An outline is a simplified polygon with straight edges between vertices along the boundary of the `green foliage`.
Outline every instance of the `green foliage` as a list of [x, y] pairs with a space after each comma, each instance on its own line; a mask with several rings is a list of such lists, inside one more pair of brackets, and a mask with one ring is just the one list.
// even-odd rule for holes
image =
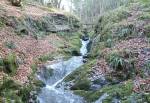
[[135, 29], [134, 25], [131, 24], [126, 26], [122, 25], [119, 25], [115, 33], [115, 35], [118, 39], [118, 40], [122, 39], [126, 39], [125, 38], [130, 36], [135, 33]]
[[150, 35], [150, 25], [145, 25], [144, 28], [145, 34], [149, 39]]
[[32, 74], [35, 74], [37, 70], [37, 68], [38, 68], [36, 64], [32, 64], [31, 66], [32, 72]]
[[61, 52], [66, 56], [77, 55], [77, 56], [80, 55], [81, 42], [80, 38], [82, 34], [80, 33], [82, 32], [72, 32], [74, 33], [68, 32], [69, 33], [65, 32], [59, 32], [58, 35], [59, 35], [65, 39], [67, 44], [65, 44], [62, 48], [61, 46], [62, 50]]
[[114, 44], [113, 45], [113, 40], [112, 39], [108, 39], [105, 44], [107, 48], [108, 47], [111, 48]]
[[13, 100], [16, 102], [14, 103], [22, 103], [21, 99], [18, 97], [17, 92], [21, 86], [14, 82], [14, 81], [7, 78], [4, 78], [3, 81], [2, 85], [0, 85], [0, 97], [5, 98], [6, 98], [5, 102], [8, 102], [9, 100], [9, 102]]
[[73, 72], [65, 78], [65, 82], [68, 82], [74, 80], [77, 82], [75, 83], [79, 83], [87, 79], [88, 78], [88, 74], [89, 74], [92, 68], [92, 67], [96, 62], [96, 60], [91, 60], [91, 61], [84, 65], [80, 67]]
[[122, 100], [122, 103], [130, 103], [134, 101], [138, 103], [149, 103], [150, 101], [150, 93], [142, 93], [136, 94], [138, 93], [133, 93], [133, 94], [127, 97], [127, 99]]
[[139, 18], [141, 20], [150, 20], [150, 13], [148, 12], [143, 12], [142, 16], [141, 14]]
[[116, 70], [122, 70], [124, 68], [125, 64], [124, 63], [124, 59], [122, 57], [115, 53], [114, 53], [110, 54], [110, 56], [108, 57], [108, 61], [112, 67]]
[[42, 62], [50, 61], [54, 59], [54, 56], [52, 52], [51, 54], [49, 54], [43, 55], [39, 57], [39, 60]]
[[17, 60], [16, 62], [17, 58], [15, 54], [8, 54], [6, 58], [3, 59], [3, 65], [4, 67], [3, 68], [4, 72], [10, 74], [10, 75], [14, 75], [16, 72], [18, 67]]
[[12, 89], [10, 90], [14, 90], [18, 89], [18, 86], [20, 86], [13, 81], [14, 80], [5, 79], [4, 78], [3, 83], [0, 87], [0, 92], [1, 90], [0, 94], [4, 93], [2, 92]]
[[74, 85], [70, 88], [73, 90], [84, 90], [88, 91], [90, 88], [91, 82], [88, 78], [88, 76], [92, 68], [92, 65], [94, 65], [96, 61], [94, 60], [90, 62], [79, 68], [66, 77], [65, 80], [66, 82], [73, 81], [74, 81]]
[[42, 81], [37, 80], [33, 79], [35, 80], [30, 81], [30, 85], [26, 84], [27, 85], [20, 85], [12, 80], [8, 78], [4, 78], [3, 81], [2, 85], [1, 83], [0, 86], [0, 97], [7, 99], [4, 101], [7, 103], [11, 103], [9, 102], [13, 100], [15, 103], [27, 103], [29, 99], [30, 95], [30, 92], [33, 91], [40, 90], [41, 87], [45, 86]]
[[132, 94], [133, 84], [131, 81], [128, 81], [124, 84], [118, 84], [114, 85], [106, 86], [97, 91], [91, 91], [77, 90], [73, 92], [76, 94], [82, 96], [86, 99], [88, 103], [94, 102], [95, 101], [101, 97], [104, 93], [107, 93], [109, 95], [106, 99], [105, 98], [103, 102], [106, 103], [111, 103], [114, 98], [118, 96], [121, 100], [122, 101], [126, 100], [127, 99], [126, 97], [131, 95]]
[[0, 28], [2, 28], [5, 24], [5, 23], [4, 19], [0, 17]]
[[15, 49], [16, 47], [15, 43], [12, 41], [8, 42], [5, 42], [5, 46], [10, 49]]
[[3, 69], [4, 63], [2, 58], [0, 58], [0, 71]]
[[30, 97], [31, 90], [32, 91], [40, 91], [41, 88], [45, 86], [45, 84], [41, 81], [35, 79], [35, 77], [31, 77], [30, 79], [29, 77], [29, 82], [30, 80], [29, 84], [25, 85], [18, 91], [18, 95], [24, 103], [27, 103]]
[[138, 0], [141, 1], [143, 3], [149, 3], [150, 1], [150, 0]]
[[133, 60], [134, 57], [130, 51], [126, 50], [125, 51], [119, 52], [113, 52], [108, 56], [106, 58], [113, 70], [111, 74], [112, 76], [112, 78], [117, 78], [117, 80], [122, 80], [120, 81], [125, 80], [135, 77], [134, 76], [136, 72], [135, 65], [134, 67], [135, 62], [134, 58]]
[[108, 46], [110, 45], [104, 42], [94, 42], [96, 43], [92, 43], [92, 48], [90, 50], [90, 54], [89, 54], [91, 58], [95, 58], [100, 55], [101, 55], [101, 50], [102, 50]]
[[150, 74], [150, 61], [147, 61], [144, 66], [142, 70], [142, 71], [139, 72], [143, 75], [140, 76], [146, 77], [144, 76], [148, 77]]

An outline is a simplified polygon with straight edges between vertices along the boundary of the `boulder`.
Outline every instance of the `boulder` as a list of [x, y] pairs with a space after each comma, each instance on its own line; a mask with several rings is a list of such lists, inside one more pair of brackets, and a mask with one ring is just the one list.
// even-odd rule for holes
[[21, 0], [11, 0], [12, 5], [15, 6], [21, 6]]
[[11, 0], [11, 2], [13, 6], [17, 6], [20, 7], [22, 2], [20, 1], [22, 0]]

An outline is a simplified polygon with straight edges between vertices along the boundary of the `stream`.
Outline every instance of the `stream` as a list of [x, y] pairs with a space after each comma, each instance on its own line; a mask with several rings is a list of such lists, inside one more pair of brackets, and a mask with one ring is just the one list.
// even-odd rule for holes
[[42, 76], [38, 75], [39, 79], [43, 81], [46, 85], [41, 91], [39, 95], [38, 94], [38, 99], [40, 103], [84, 103], [84, 99], [81, 97], [73, 94], [73, 92], [68, 90], [65, 90], [63, 85], [60, 85], [65, 77], [67, 76], [79, 67], [84, 64], [83, 61], [84, 60], [83, 56], [86, 55], [87, 51], [87, 46], [89, 42], [89, 40], [83, 41], [85, 40], [81, 40], [82, 44], [82, 47], [80, 48], [80, 52], [82, 56], [74, 56], [69, 59], [70, 60], [65, 61], [62, 59], [57, 63], [51, 65], [47, 65], [46, 68], [50, 68], [53, 69], [53, 75], [48, 78], [49, 79], [44, 79]]

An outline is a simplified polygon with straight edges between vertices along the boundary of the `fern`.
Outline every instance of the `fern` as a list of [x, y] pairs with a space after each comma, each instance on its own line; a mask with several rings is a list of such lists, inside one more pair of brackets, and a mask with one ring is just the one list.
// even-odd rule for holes
[[120, 70], [124, 68], [124, 59], [120, 56], [116, 54], [111, 54], [109, 57], [109, 62], [112, 67], [116, 70]]

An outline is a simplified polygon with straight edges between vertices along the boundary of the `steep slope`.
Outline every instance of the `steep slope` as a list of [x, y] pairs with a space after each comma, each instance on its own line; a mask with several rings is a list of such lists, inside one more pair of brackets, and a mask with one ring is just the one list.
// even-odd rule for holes
[[[56, 10], [52, 8], [49, 8], [38, 5], [26, 4], [22, 7], [18, 7], [12, 6], [10, 2], [6, 0], [1, 0], [0, 3], [0, 102], [8, 102], [14, 100], [19, 103], [26, 102], [30, 99], [30, 91], [39, 89], [40, 86], [44, 85], [33, 76], [37, 70], [38, 66], [40, 66], [47, 61], [55, 60], [56, 55], [62, 57], [72, 55], [74, 51], [79, 51], [80, 46], [80, 42], [78, 42], [80, 37], [76, 32], [79, 30], [80, 26], [79, 20], [74, 16], [69, 14], [62, 11]], [[67, 31], [69, 33], [64, 33]], [[78, 38], [76, 39], [73, 38]]]
[[96, 103], [113, 103], [119, 101], [122, 103], [131, 103], [134, 101], [140, 103], [146, 102], [146, 103], [150, 102], [150, 81], [149, 60], [150, 58], [149, 53], [150, 55], [149, 36], [149, 28], [150, 22], [149, 9], [150, 11], [149, 5], [149, 1], [145, 3], [137, 0], [135, 0], [127, 5], [125, 5], [120, 7], [101, 16], [95, 28], [95, 34], [92, 38], [91, 48], [88, 56], [90, 60], [85, 65], [77, 70], [64, 80], [69, 83], [71, 88], [75, 93], [84, 97], [90, 103], [96, 101]]

